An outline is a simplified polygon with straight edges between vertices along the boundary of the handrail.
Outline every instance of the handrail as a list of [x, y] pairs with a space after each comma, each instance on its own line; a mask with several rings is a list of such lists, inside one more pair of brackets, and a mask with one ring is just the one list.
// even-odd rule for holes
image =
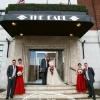
[[74, 70], [75, 72], [76, 70], [74, 68], [70, 67], [70, 69]]

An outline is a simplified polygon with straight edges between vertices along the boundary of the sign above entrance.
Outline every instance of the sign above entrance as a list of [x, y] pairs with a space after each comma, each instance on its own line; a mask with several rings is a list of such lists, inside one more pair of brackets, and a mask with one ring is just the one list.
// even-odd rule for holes
[[88, 15], [55, 15], [41, 14], [42, 15], [38, 14], [14, 14], [10, 15], [12, 14], [6, 14], [8, 15], [1, 16], [1, 18], [2, 16], [1, 21], [4, 20], [9, 20], [7, 19], [12, 20], [34, 20], [32, 21], [37, 20], [46, 20], [51, 21], [49, 20], [54, 21], [86, 21], [93, 22], [93, 19]]
[[72, 17], [65, 15], [19, 15], [17, 18], [20, 20], [30, 19], [31, 20], [67, 20], [71, 19], [73, 21], [77, 21], [79, 18], [76, 16], [70, 16]]
[[42, 12], [35, 12], [30, 14], [30, 13], [28, 14], [20, 12], [20, 14], [11, 13], [11, 14], [9, 13], [5, 15], [2, 15], [0, 18], [0, 23], [3, 28], [10, 34], [10, 36], [14, 37], [15, 36], [20, 36], [18, 35], [23, 36], [23, 35], [26, 36], [76, 36], [81, 37], [94, 25], [93, 20], [93, 18], [88, 15], [85, 14], [75, 15], [75, 13], [72, 15], [68, 15], [63, 13], [59, 13], [59, 14], [56, 12], [49, 12], [49, 14]]

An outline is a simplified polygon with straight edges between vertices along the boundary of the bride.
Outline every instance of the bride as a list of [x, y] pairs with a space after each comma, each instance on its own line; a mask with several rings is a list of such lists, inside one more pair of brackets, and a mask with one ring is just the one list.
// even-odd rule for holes
[[63, 82], [58, 74], [57, 69], [55, 67], [55, 62], [51, 56], [50, 58], [49, 65], [47, 75], [47, 84], [50, 85], [65, 85], [64, 82]]

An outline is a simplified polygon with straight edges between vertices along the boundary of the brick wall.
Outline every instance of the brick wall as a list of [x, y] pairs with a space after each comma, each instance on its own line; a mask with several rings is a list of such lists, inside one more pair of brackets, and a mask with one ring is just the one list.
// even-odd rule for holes
[[93, 0], [94, 2], [95, 7], [94, 5], [96, 17], [97, 23], [97, 27], [99, 31], [100, 29], [100, 0]]
[[89, 12], [89, 14], [92, 18], [93, 16], [94, 22], [94, 26], [90, 29], [93, 30], [99, 30], [100, 28], [100, 0], [77, 0], [79, 6], [80, 5], [84, 5], [88, 8]]

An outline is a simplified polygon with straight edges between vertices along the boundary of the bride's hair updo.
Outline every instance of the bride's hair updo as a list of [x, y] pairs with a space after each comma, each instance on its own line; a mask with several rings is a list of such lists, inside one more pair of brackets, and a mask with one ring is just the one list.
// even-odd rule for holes
[[79, 63], [78, 62], [78, 66], [83, 64]]
[[19, 57], [18, 61], [22, 61], [21, 57], [20, 59]]
[[49, 60], [52, 60], [50, 59], [51, 57], [53, 61], [53, 57], [51, 56], [50, 55]]

